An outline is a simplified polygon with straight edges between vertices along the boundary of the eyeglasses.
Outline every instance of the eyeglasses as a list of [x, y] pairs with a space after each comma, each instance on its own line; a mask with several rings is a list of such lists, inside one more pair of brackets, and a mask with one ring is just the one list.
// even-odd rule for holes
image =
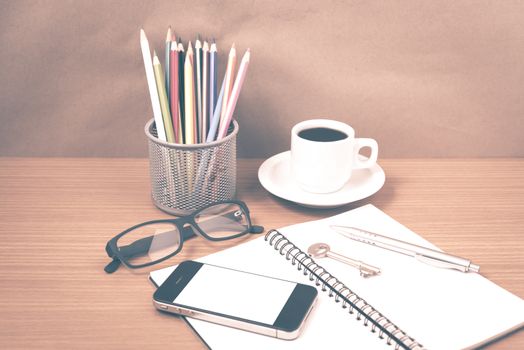
[[112, 238], [106, 245], [106, 251], [109, 257], [113, 259], [104, 269], [107, 273], [114, 273], [122, 263], [131, 269], [146, 267], [161, 262], [172, 257], [181, 251], [184, 241], [195, 237], [197, 234], [210, 241], [221, 241], [236, 238], [250, 233], [257, 234], [264, 231], [263, 227], [251, 224], [248, 208], [244, 202], [234, 200], [214, 203], [187, 216], [175, 219], [155, 220], [142, 223], [129, 228]]

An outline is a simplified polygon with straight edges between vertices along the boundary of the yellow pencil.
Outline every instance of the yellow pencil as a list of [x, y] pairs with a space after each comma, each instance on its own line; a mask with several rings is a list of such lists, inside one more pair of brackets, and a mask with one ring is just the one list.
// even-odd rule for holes
[[154, 73], [159, 96], [160, 105], [162, 113], [167, 140], [169, 142], [175, 143], [175, 139], [169, 107], [164, 76], [160, 62], [155, 52], [154, 51], [153, 63]]
[[196, 117], [195, 112], [195, 92], [194, 88], [193, 65], [193, 50], [190, 42], [189, 42], [185, 60], [184, 69], [184, 92], [185, 120], [185, 144], [195, 144], [196, 141], [195, 134]]

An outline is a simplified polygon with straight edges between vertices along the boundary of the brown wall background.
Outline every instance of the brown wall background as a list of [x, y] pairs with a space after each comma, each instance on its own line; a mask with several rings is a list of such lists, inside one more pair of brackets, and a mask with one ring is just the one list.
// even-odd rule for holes
[[222, 71], [229, 46], [235, 42], [241, 54], [249, 46], [252, 52], [250, 69], [235, 113], [241, 126], [238, 148], [241, 157], [265, 157], [289, 149], [289, 134], [292, 124], [315, 116], [344, 120], [356, 128], [357, 136], [377, 138], [383, 157], [441, 157], [524, 156], [524, 143], [521, 135], [524, 129], [524, 2], [518, 1], [162, 1], [3, 1], [0, 10], [0, 156], [147, 156], [147, 146], [142, 127], [152, 114], [139, 44], [139, 29], [144, 26], [153, 47], [162, 52], [167, 27], [170, 23], [184, 40], [193, 40], [197, 33], [218, 39]]

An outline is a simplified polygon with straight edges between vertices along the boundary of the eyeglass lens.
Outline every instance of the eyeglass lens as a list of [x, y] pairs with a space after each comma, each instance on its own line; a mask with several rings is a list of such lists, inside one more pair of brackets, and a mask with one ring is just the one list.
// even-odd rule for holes
[[199, 228], [209, 236], [213, 238], [227, 238], [244, 233], [249, 229], [249, 224], [246, 212], [238, 204], [232, 203], [225, 203], [212, 206], [201, 211], [195, 216], [195, 221]]
[[141, 226], [129, 232], [120, 238], [117, 242], [117, 247], [120, 253], [125, 259], [128, 264], [136, 266], [152, 262], [157, 261], [175, 252], [180, 247], [180, 233], [177, 227], [171, 223], [155, 223]]

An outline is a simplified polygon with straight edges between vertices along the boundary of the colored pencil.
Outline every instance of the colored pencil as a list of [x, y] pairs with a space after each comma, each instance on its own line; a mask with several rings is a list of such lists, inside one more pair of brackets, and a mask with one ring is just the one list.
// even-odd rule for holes
[[195, 81], [196, 107], [196, 126], [197, 134], [196, 143], [200, 142], [200, 130], [203, 123], [202, 120], [202, 47], [199, 34], [195, 43], [195, 57], [196, 65], [194, 65]]
[[165, 44], [165, 60], [164, 64], [165, 70], [165, 79], [166, 85], [165, 85], [167, 96], [170, 96], [170, 77], [171, 79], [170, 70], [170, 52], [172, 37], [172, 33], [171, 26], [169, 26], [167, 32]]
[[179, 36], [178, 41], [178, 52], [179, 74], [179, 108], [180, 122], [181, 120], [180, 127], [180, 135], [181, 133], [180, 143], [185, 143], [184, 138], [185, 140], [185, 101], [184, 92], [185, 88], [184, 81], [184, 67], [185, 61], [184, 48], [182, 42], [182, 40]]
[[[210, 79], [209, 88], [209, 126], [211, 123], [212, 117], [214, 114], [215, 107], [217, 96], [216, 97], [217, 91], [217, 72], [216, 68], [217, 62], [217, 48], [213, 38], [213, 43], [211, 44], [209, 62], [209, 81]], [[208, 133], [209, 135], [209, 130]]]
[[175, 38], [171, 43], [170, 54], [170, 61], [169, 59], [170, 67], [170, 92], [169, 96], [170, 106], [172, 121], [173, 129], [176, 143], [181, 143], [180, 134], [180, 129], [179, 98], [178, 84], [179, 84], [178, 78], [179, 74], [178, 67], [178, 46]]
[[225, 120], [221, 120], [220, 129], [218, 135], [217, 140], [224, 138], [227, 134], [228, 129], [231, 122], [233, 113], [235, 109], [238, 98], [243, 85], [249, 64], [250, 58], [250, 50], [248, 49], [244, 55], [242, 59], [236, 79], [233, 87], [231, 93], [230, 98], [227, 104], [227, 108], [226, 113]]
[[201, 142], [205, 142], [207, 134], [209, 122], [209, 115], [208, 110], [209, 106], [208, 102], [209, 96], [209, 46], [207, 41], [204, 41], [202, 52], [202, 124], [200, 130], [200, 138]]
[[233, 82], [236, 63], [236, 53], [235, 44], [233, 44], [230, 51], [228, 59], [227, 67], [225, 75], [225, 87], [222, 105], [221, 117], [220, 118], [220, 126], [224, 123], [225, 116], [230, 94], [232, 87]]
[[207, 136], [206, 142], [213, 142], [215, 139], [220, 121], [220, 116], [223, 99], [224, 92], [225, 86], [225, 79], [224, 77], [221, 87], [220, 93], [218, 97], [214, 112], [210, 122], [210, 126], [208, 135]]
[[169, 142], [175, 142], [172, 123], [169, 108], [169, 104], [167, 94], [165, 88], [165, 83], [163, 70], [159, 60], [155, 52], [154, 51], [153, 60], [153, 66], [159, 97], [160, 105], [162, 113], [167, 140]]
[[[202, 158], [197, 174], [197, 179], [196, 192], [199, 193], [204, 185], [210, 178], [209, 173], [210, 175], [216, 165], [216, 162], [213, 162], [211, 158], [212, 153], [208, 153]], [[210, 125], [209, 132], [206, 139], [207, 143], [215, 141], [215, 138], [217, 131], [220, 118], [221, 104], [223, 100], [223, 96], [225, 85], [225, 79], [223, 79], [220, 92], [217, 103], [216, 107], [210, 121]]]
[[185, 61], [184, 67], [185, 101], [185, 144], [195, 144], [196, 140], [195, 135], [196, 118], [195, 111], [195, 93], [194, 84], [193, 61], [193, 50], [190, 42], [189, 41]]
[[157, 131], [157, 136], [160, 140], [165, 141], [167, 140], [163, 121], [158, 92], [156, 84], [150, 50], [148, 41], [144, 30], [142, 28], [140, 31], [140, 42], [143, 58], [146, 75], [150, 96], [154, 118]]

